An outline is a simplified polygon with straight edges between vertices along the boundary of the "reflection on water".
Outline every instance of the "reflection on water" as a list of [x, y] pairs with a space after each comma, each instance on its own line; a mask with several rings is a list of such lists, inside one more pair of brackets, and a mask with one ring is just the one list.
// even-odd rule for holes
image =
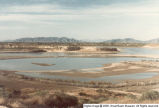
[[154, 72], [148, 73], [142, 73], [128, 74], [116, 75], [110, 76], [106, 76], [94, 78], [77, 77], [63, 76], [54, 75], [50, 75], [38, 73], [35, 73], [31, 72], [33, 73], [27, 72], [16, 72], [17, 74], [24, 75], [30, 77], [38, 78], [53, 79], [57, 79], [68, 80], [72, 80], [85, 82], [94, 81], [105, 81], [114, 83], [116, 82], [120, 82], [122, 80], [128, 80], [139, 79], [150, 78], [157, 75], [159, 74]]

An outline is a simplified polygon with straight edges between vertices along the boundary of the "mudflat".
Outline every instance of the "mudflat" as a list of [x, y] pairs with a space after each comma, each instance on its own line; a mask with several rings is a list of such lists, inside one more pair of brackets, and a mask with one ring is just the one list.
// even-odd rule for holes
[[[159, 67], [159, 62], [153, 61], [129, 61], [127, 62], [122, 62], [118, 63], [106, 64], [102, 67], [100, 68], [96, 68], [96, 69], [100, 69], [102, 71], [94, 71], [91, 69], [87, 69], [79, 71], [69, 70], [71, 71], [57, 71], [59, 72], [53, 71], [48, 71], [50, 72], [44, 71], [40, 71], [40, 73], [56, 75], [68, 76], [77, 77], [84, 77], [93, 78], [107, 76], [119, 75], [126, 74], [140, 73], [151, 72], [156, 72], [158, 73], [159, 72], [158, 65]], [[33, 72], [35, 72], [34, 70]], [[36, 72], [38, 72], [37, 70]], [[95, 70], [95, 67], [94, 69]]]

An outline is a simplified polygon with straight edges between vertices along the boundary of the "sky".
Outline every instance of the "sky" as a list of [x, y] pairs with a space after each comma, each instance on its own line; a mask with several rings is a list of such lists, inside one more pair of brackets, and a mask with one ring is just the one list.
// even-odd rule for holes
[[26, 37], [66, 37], [78, 39], [85, 39], [89, 40], [102, 39], [129, 38], [133, 38], [141, 40], [147, 40], [155, 38], [159, 38], [159, 0], [0, 0], [0, 40], [8, 40]]

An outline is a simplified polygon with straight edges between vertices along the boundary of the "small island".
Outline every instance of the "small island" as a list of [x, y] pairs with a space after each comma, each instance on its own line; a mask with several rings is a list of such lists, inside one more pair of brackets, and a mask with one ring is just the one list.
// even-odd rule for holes
[[56, 64], [52, 64], [40, 63], [33, 63], [31, 64], [42, 66], [52, 66]]

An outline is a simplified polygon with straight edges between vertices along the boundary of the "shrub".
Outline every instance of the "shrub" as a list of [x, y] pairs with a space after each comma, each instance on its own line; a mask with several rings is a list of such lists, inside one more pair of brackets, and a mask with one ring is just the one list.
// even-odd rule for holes
[[43, 103], [42, 97], [38, 96], [33, 96], [35, 97], [31, 97], [25, 100], [24, 101], [23, 103], [29, 106], [30, 105], [42, 105]]
[[82, 96], [87, 96], [89, 95], [83, 92], [79, 92], [79, 95]]
[[22, 107], [21, 103], [20, 103], [17, 101], [16, 101], [12, 103], [11, 102], [9, 106], [12, 108], [21, 108]]
[[141, 100], [155, 100], [159, 99], [159, 92], [155, 91], [150, 91], [143, 93], [141, 97]]
[[128, 94], [127, 97], [133, 99], [137, 99], [137, 97], [136, 96], [132, 94]]
[[35, 49], [37, 50], [33, 50], [30, 52], [34, 53], [47, 52], [46, 50], [40, 49]]
[[78, 105], [78, 99], [76, 97], [61, 93], [56, 93], [58, 94], [51, 95], [47, 97], [44, 101], [45, 105], [49, 107], [66, 108], [69, 107], [74, 107]]
[[68, 48], [67, 46], [67, 51], [76, 51], [82, 49], [78, 46], [69, 46]]
[[118, 51], [118, 49], [116, 48], [100, 48], [97, 50], [104, 51]]
[[9, 93], [9, 98], [17, 98], [21, 96], [21, 91], [19, 90], [12, 90], [10, 94]]

